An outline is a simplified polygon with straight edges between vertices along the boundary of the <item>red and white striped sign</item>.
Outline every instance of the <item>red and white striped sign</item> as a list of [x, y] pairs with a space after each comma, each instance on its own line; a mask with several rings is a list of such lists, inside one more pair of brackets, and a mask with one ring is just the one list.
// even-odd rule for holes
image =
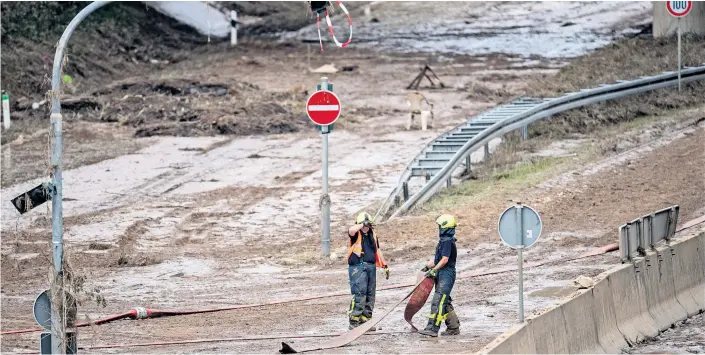
[[318, 91], [312, 94], [307, 101], [306, 111], [309, 118], [315, 123], [319, 125], [329, 125], [334, 123], [339, 117], [341, 112], [341, 108], [339, 99], [333, 92], [322, 90], [324, 91]]
[[667, 1], [666, 4], [668, 12], [673, 16], [678, 18], [686, 16], [692, 8], [692, 1]]

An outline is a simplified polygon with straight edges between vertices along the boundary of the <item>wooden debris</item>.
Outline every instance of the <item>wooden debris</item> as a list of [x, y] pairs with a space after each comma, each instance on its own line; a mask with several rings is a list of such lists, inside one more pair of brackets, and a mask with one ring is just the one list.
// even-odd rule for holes
[[409, 85], [406, 89], [409, 90], [418, 90], [420, 84], [423, 78], [427, 78], [430, 83], [432, 88], [436, 88], [436, 84], [431, 78], [428, 73], [430, 73], [438, 82], [440, 88], [445, 88], [445, 86], [429, 66], [426, 64], [421, 70], [420, 72]]

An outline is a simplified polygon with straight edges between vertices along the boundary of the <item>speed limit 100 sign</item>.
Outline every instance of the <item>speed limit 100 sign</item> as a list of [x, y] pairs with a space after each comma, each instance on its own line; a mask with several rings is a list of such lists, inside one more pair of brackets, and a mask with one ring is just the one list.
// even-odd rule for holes
[[692, 7], [692, 1], [667, 1], [666, 6], [668, 11], [672, 16], [680, 18], [685, 16], [691, 11]]

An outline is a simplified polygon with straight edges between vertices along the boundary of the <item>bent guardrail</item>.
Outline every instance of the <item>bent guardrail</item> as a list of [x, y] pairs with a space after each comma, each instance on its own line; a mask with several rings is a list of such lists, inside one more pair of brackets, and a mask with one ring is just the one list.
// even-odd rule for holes
[[[390, 219], [427, 200], [440, 190], [455, 170], [471, 153], [487, 144], [492, 140], [516, 129], [523, 128], [536, 121], [568, 110], [604, 101], [622, 98], [641, 93], [678, 85], [678, 72], [666, 72], [658, 75], [645, 77], [629, 81], [619, 80], [615, 84], [603, 85], [596, 88], [569, 93], [559, 97], [547, 99], [521, 98], [507, 104], [500, 105], [475, 117], [451, 130], [442, 134], [428, 144], [407, 167], [402, 174], [400, 182], [385, 201], [376, 214], [381, 222], [395, 203], [407, 181], [414, 176], [425, 176], [428, 180], [420, 190], [411, 196], [404, 196], [405, 201], [396, 211], [391, 214]], [[685, 68], [681, 71], [681, 81], [685, 83], [705, 79], [705, 66]]]
[[619, 227], [619, 234], [620, 258], [623, 263], [632, 260], [637, 256], [645, 256], [647, 250], [654, 249], [657, 244], [664, 240], [668, 241], [675, 236], [679, 213], [679, 206], [675, 205], [638, 218]]

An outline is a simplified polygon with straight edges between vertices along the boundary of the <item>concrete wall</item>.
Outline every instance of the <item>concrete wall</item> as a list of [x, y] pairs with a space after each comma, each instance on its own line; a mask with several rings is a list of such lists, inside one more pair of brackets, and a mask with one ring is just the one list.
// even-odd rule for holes
[[705, 310], [705, 231], [698, 234], [674, 239], [669, 246], [663, 246], [634, 263], [623, 264], [601, 275], [602, 279], [589, 289], [583, 290], [575, 297], [510, 329], [480, 351], [484, 354], [537, 353], [619, 353], [622, 348], [656, 335], [676, 322]]

